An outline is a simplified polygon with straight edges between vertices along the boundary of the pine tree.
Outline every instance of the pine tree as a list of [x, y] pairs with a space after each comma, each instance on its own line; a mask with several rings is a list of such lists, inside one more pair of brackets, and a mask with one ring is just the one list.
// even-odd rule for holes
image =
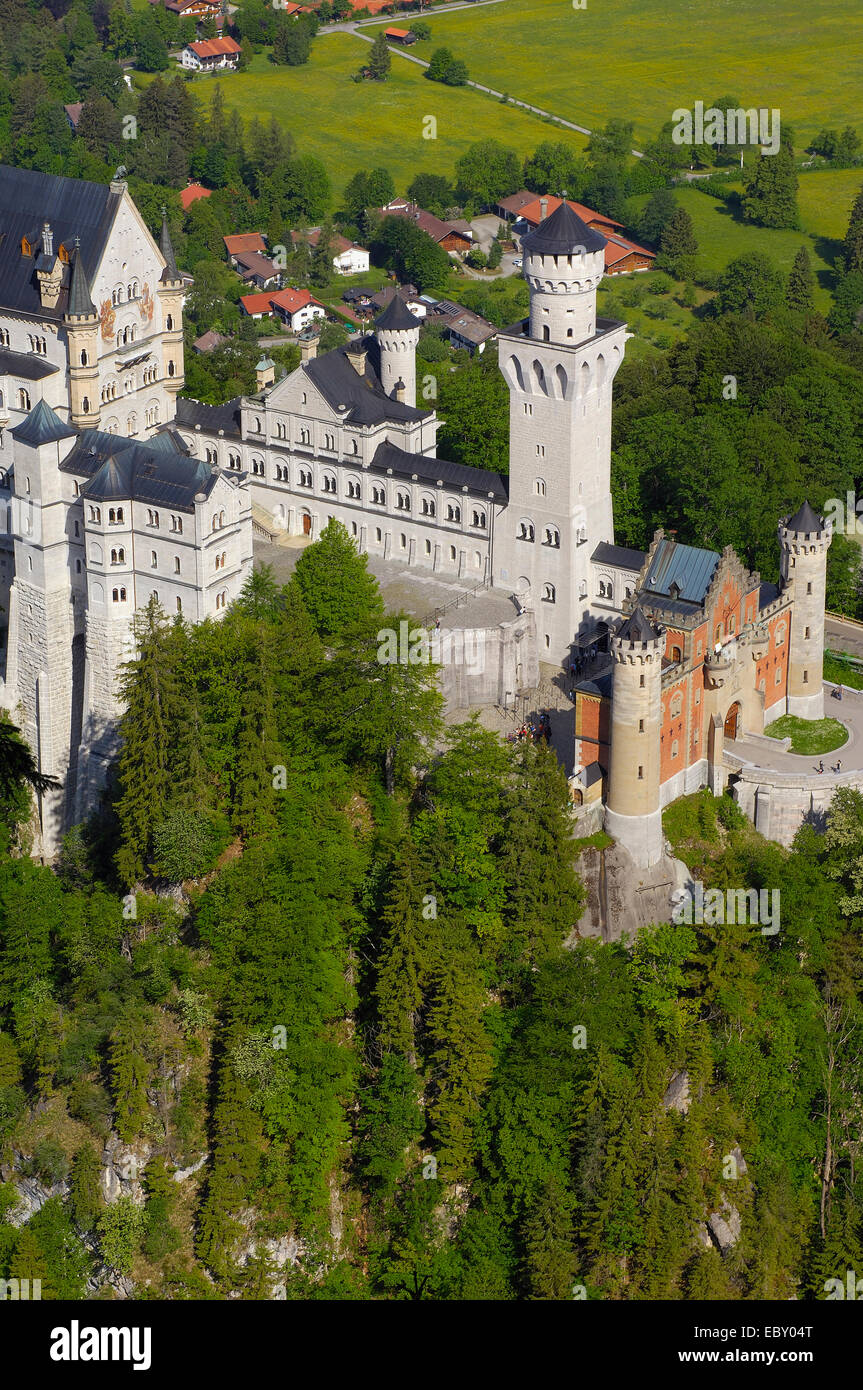
[[332, 246], [333, 230], [331, 221], [327, 220], [322, 226], [312, 255], [309, 276], [311, 283], [320, 288], [327, 287], [333, 275]]
[[566, 1300], [571, 1298], [576, 1269], [576, 1258], [574, 1246], [573, 1201], [557, 1177], [551, 1176], [547, 1180], [524, 1220], [522, 1228], [524, 1247], [524, 1271], [530, 1298], [536, 1300]]
[[130, 886], [144, 874], [152, 827], [163, 821], [174, 791], [176, 719], [183, 699], [174, 663], [176, 647], [164, 612], [154, 595], [132, 621], [137, 658], [123, 665], [120, 680], [120, 696], [126, 707], [119, 726], [122, 744], [119, 760], [119, 780], [122, 791], [116, 807], [123, 842], [115, 857], [122, 880]]
[[44, 1252], [37, 1238], [25, 1224], [21, 1229], [16, 1241], [14, 1250], [9, 1261], [9, 1277], [21, 1280], [29, 1280], [31, 1297], [33, 1290], [33, 1281], [37, 1280], [41, 1281], [41, 1296], [42, 1300], [54, 1298], [54, 1294], [50, 1279]]
[[368, 66], [374, 79], [378, 81], [385, 81], [390, 71], [392, 58], [384, 33], [379, 32], [373, 43], [369, 57]]
[[123, 1142], [131, 1142], [139, 1136], [148, 1113], [147, 1086], [150, 1070], [143, 1052], [143, 1021], [139, 1018], [127, 1016], [112, 1031], [109, 1043], [109, 1063], [111, 1079], [111, 1089], [115, 1112], [115, 1128]]
[[91, 1143], [83, 1145], [74, 1155], [71, 1173], [71, 1209], [76, 1223], [82, 1231], [90, 1231], [94, 1226], [102, 1206], [100, 1183], [101, 1164], [99, 1156]]
[[402, 847], [390, 880], [381, 917], [385, 935], [381, 948], [376, 992], [380, 1022], [379, 1042], [383, 1050], [402, 1053], [415, 1065], [416, 1057], [416, 1023], [422, 1000], [423, 929], [429, 930], [421, 916], [422, 883], [416, 854], [409, 842]]
[[663, 228], [660, 237], [661, 259], [673, 273], [683, 276], [692, 272], [693, 260], [698, 250], [692, 220], [685, 208], [677, 207]]
[[806, 246], [802, 245], [796, 256], [789, 274], [786, 290], [786, 301], [790, 309], [805, 315], [811, 314], [814, 309], [813, 296], [814, 282], [808, 250]]
[[432, 1043], [431, 1062], [433, 1097], [429, 1105], [439, 1176], [446, 1181], [464, 1178], [469, 1174], [476, 1154], [477, 1138], [475, 1127], [480, 1115], [482, 1098], [490, 1080], [493, 1066], [492, 1041], [483, 1019], [487, 1001], [476, 959], [464, 954], [452, 953], [448, 944], [444, 956], [433, 973], [428, 1029]]
[[319, 541], [304, 550], [296, 566], [291, 584], [297, 587], [316, 630], [325, 641], [377, 625], [383, 616], [383, 607], [376, 578], [368, 571], [367, 557], [359, 553], [355, 543], [341, 522], [331, 521], [322, 531]]
[[256, 1191], [263, 1146], [263, 1133], [260, 1118], [251, 1107], [249, 1090], [236, 1076], [231, 1066], [224, 1063], [221, 1072], [217, 1104], [214, 1109], [212, 1131], [214, 1135], [213, 1163], [199, 1220], [196, 1248], [199, 1257], [218, 1277], [229, 1278], [234, 1268], [233, 1247], [243, 1228], [235, 1218]]
[[843, 245], [843, 252], [844, 270], [846, 274], [853, 272], [863, 272], [863, 188], [861, 188], [852, 207], [848, 228]]
[[745, 184], [742, 205], [745, 217], [761, 226], [779, 228], [797, 228], [799, 224], [799, 213], [797, 203], [798, 176], [794, 163], [793, 150], [784, 142], [774, 155], [761, 154], [750, 177]]

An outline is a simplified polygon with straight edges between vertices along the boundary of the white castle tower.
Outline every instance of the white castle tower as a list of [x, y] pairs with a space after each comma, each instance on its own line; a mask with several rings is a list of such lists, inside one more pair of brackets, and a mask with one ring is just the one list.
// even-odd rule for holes
[[806, 500], [795, 515], [779, 522], [780, 571], [783, 588], [794, 585], [787, 683], [787, 712], [809, 720], [824, 717], [823, 668], [827, 553], [832, 537], [831, 529]]
[[375, 332], [380, 351], [380, 375], [382, 387], [388, 396], [412, 407], [416, 407], [416, 350], [419, 340], [420, 322], [409, 310], [397, 293], [375, 323]]
[[564, 660], [573, 642], [593, 628], [591, 556], [597, 544], [614, 540], [610, 473], [612, 382], [624, 356], [625, 324], [596, 319], [596, 292], [603, 275], [605, 239], [577, 216], [564, 199], [558, 209], [523, 240], [524, 274], [530, 288], [530, 315], [526, 331], [499, 335], [499, 361], [510, 388], [510, 497], [503, 532], [497, 539], [497, 569], [500, 585], [509, 585], [535, 613], [540, 659]]

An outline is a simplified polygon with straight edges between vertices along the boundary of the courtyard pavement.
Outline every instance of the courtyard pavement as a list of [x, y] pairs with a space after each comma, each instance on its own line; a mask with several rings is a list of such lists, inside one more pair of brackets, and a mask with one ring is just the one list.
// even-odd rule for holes
[[[853, 691], [844, 686], [842, 700], [834, 699], [831, 692], [836, 688], [832, 683], [824, 682], [824, 716], [838, 719], [849, 731], [848, 741], [840, 748], [820, 756], [793, 754], [783, 746], [783, 741], [762, 736], [744, 736], [726, 744], [725, 751], [729, 760], [739, 759], [749, 766], [776, 772], [796, 774], [817, 779], [828, 774], [837, 761], [841, 759], [841, 774], [863, 772], [863, 692]], [[819, 761], [823, 761], [824, 774], [818, 772]]]

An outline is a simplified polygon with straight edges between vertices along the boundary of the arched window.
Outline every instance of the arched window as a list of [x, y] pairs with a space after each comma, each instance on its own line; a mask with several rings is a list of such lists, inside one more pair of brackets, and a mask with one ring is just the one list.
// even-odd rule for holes
[[434, 498], [426, 497], [422, 497], [422, 514], [433, 518], [436, 514], [436, 504]]
[[397, 509], [408, 511], [411, 509], [410, 497], [408, 493], [397, 489], [396, 505]]
[[556, 600], [556, 595], [555, 586], [550, 583], [544, 583], [542, 590], [542, 601], [549, 603], [554, 603]]
[[670, 718], [674, 719], [680, 716], [682, 708], [683, 697], [681, 693], [677, 692], [673, 697], [670, 704]]
[[328, 433], [324, 437], [324, 448], [329, 451], [335, 451], [335, 440], [333, 435]]
[[454, 522], [460, 522], [461, 518], [460, 507], [452, 503], [448, 503], [446, 511], [446, 520]]
[[347, 496], [352, 499], [357, 500], [361, 500], [361, 489], [360, 484], [357, 480], [349, 479], [347, 483]]
[[519, 523], [518, 538], [533, 542], [535, 536], [534, 523], [529, 519], [522, 519]]
[[558, 528], [554, 526], [546, 526], [544, 532], [544, 544], [551, 547], [559, 548], [560, 544], [560, 534]]
[[29, 392], [24, 388], [20, 388], [17, 393], [18, 407], [21, 410], [29, 411], [31, 407], [31, 404]]
[[166, 331], [173, 331], [173, 317], [170, 313], [166, 317]]
[[534, 484], [534, 493], [538, 496], [546, 496], [546, 483], [544, 479], [540, 478], [536, 478]]
[[276, 426], [276, 437], [283, 439], [287, 438], [286, 424], [282, 421], [277, 421]]
[[169, 377], [173, 377], [175, 374], [175, 365], [173, 360], [169, 360], [168, 365], [168, 373]]
[[325, 493], [335, 494], [337, 489], [336, 479], [334, 475], [329, 473], [322, 474], [322, 488]]
[[779, 624], [776, 629], [775, 636], [775, 644], [777, 647], [783, 645], [785, 641], [786, 629], [784, 624]]
[[304, 468], [300, 468], [298, 475], [298, 486], [310, 488], [312, 487], [313, 481], [311, 470]]
[[301, 427], [300, 432], [300, 444], [309, 445], [311, 440], [309, 427]]
[[482, 510], [474, 509], [472, 515], [472, 525], [477, 528], [485, 528], [486, 524], [486, 515]]

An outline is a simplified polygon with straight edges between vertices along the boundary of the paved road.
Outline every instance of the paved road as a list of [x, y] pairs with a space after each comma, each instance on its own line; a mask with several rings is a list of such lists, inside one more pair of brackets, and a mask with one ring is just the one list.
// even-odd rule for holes
[[[571, 121], [555, 113], [509, 96], [508, 104], [552, 121], [560, 126], [588, 136], [592, 134], [591, 129]], [[375, 19], [339, 23], [322, 27], [319, 31], [320, 36], [335, 32], [350, 33], [370, 43], [374, 42], [373, 38], [360, 32], [361, 27], [382, 22], [380, 16]], [[477, 7], [483, 4], [503, 3], [503, 0], [470, 0], [468, 4], [460, 3], [438, 7], [434, 11], [424, 12], [423, 18], [432, 18], [443, 12]], [[430, 64], [399, 47], [391, 46], [391, 52], [426, 69]], [[466, 85], [500, 100], [507, 94], [469, 79]], [[643, 158], [642, 152], [632, 149], [632, 155], [637, 158]]]
[[828, 616], [825, 621], [825, 643], [830, 649], [838, 652], [845, 651], [854, 656], [863, 657], [863, 625], [840, 618]]

